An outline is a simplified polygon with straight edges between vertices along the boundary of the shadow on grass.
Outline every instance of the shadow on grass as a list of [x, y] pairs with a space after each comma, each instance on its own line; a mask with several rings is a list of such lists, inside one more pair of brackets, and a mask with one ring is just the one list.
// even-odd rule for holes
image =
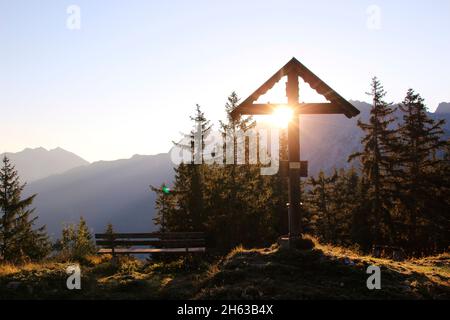
[[238, 250], [225, 258], [216, 266], [216, 270], [202, 283], [200, 291], [196, 296], [197, 299], [286, 299], [290, 300], [305, 299], [336, 299], [340, 300], [353, 299], [450, 299], [450, 283], [442, 284], [421, 273], [408, 270], [404, 272], [399, 271], [387, 264], [380, 264], [382, 289], [370, 291], [367, 287], [366, 281], [370, 275], [366, 273], [367, 268], [374, 263], [370, 259], [360, 258], [354, 259], [326, 254], [319, 249], [307, 250], [282, 250], [275, 247], [265, 250]]

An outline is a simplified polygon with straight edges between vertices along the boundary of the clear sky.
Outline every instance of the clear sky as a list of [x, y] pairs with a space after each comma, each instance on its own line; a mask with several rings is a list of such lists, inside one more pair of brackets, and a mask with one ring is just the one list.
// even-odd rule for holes
[[[244, 99], [294, 55], [347, 99], [365, 100], [370, 78], [377, 74], [389, 93], [388, 100], [399, 102], [408, 88], [413, 87], [425, 97], [430, 109], [434, 110], [439, 102], [450, 101], [450, 0], [419, 1], [351, 0], [280, 1], [248, 0], [206, 1], [98, 0], [0, 0], [0, 151], [19, 151], [26, 147], [65, 148], [91, 161], [127, 158], [135, 154], [151, 154], [168, 151], [172, 141], [180, 137], [179, 132], [189, 130], [188, 117], [198, 102], [213, 121], [223, 118], [223, 108], [227, 95], [235, 89]], [[75, 15], [66, 13], [70, 4], [80, 7], [80, 29], [67, 28]]]

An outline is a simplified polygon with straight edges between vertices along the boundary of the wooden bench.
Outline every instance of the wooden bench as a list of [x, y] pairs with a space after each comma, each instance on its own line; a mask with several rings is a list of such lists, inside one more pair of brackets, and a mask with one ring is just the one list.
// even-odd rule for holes
[[204, 232], [155, 232], [153, 233], [115, 233], [111, 234], [107, 233], [99, 234], [95, 234], [96, 245], [102, 247], [98, 250], [98, 254], [112, 254], [113, 256], [117, 254], [141, 254], [164, 253], [176, 253], [180, 254], [197, 253], [202, 253], [206, 252], [206, 244]]

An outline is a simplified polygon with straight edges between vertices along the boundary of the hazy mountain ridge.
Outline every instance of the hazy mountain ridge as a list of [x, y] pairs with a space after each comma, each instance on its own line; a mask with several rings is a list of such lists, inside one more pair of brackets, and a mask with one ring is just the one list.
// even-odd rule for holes
[[173, 175], [173, 167], [167, 153], [153, 156], [135, 156], [130, 159], [124, 160], [96, 162], [88, 166], [76, 168], [63, 174], [52, 176], [29, 184], [26, 190], [27, 194], [39, 193], [35, 201], [36, 213], [39, 217], [39, 224], [46, 224], [51, 235], [58, 237], [63, 224], [77, 222], [80, 216], [85, 217], [90, 227], [97, 231], [101, 231], [110, 222], [117, 226], [117, 231], [150, 231], [153, 227], [155, 194], [148, 189], [150, 184], [157, 186], [163, 182], [171, 182]]
[[28, 183], [56, 174], [62, 173], [74, 168], [87, 165], [90, 163], [77, 155], [61, 148], [57, 148], [50, 150], [41, 147], [36, 149], [27, 148], [20, 152], [14, 153], [4, 153], [0, 155], [0, 157], [7, 156], [15, 166], [18, 171], [19, 171], [21, 180]]
[[449, 103], [444, 102], [440, 103], [435, 113], [436, 114], [450, 114], [450, 103]]
[[[371, 105], [365, 102], [355, 101], [350, 102], [361, 111], [360, 115], [354, 118], [350, 119], [340, 115], [304, 116], [300, 123], [301, 133], [301, 146], [302, 160], [309, 160], [309, 175], [315, 175], [321, 170], [330, 173], [334, 167], [339, 168], [348, 168], [353, 166], [347, 162], [348, 156], [362, 149], [360, 142], [364, 134], [362, 130], [357, 125], [358, 120], [368, 122], [370, 115]], [[450, 113], [446, 114], [442, 113], [429, 113], [430, 117], [435, 120], [442, 119], [446, 120], [444, 127], [444, 139], [450, 139]], [[395, 127], [401, 122], [403, 115], [398, 109], [396, 113], [397, 121], [392, 125]], [[358, 166], [356, 162], [352, 164]]]

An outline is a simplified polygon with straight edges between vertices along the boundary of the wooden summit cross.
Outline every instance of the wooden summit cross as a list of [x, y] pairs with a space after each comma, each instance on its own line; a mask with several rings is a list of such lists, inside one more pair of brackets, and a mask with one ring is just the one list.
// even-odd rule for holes
[[[293, 109], [293, 117], [288, 126], [288, 177], [289, 207], [288, 211], [289, 221], [289, 246], [301, 237], [301, 213], [300, 180], [301, 176], [307, 176], [307, 162], [300, 162], [300, 146], [299, 115], [304, 114], [343, 114], [349, 118], [357, 116], [360, 112], [350, 103], [341, 96], [295, 58], [292, 58], [289, 62], [268, 80], [232, 112], [232, 117], [236, 118], [242, 115], [271, 115], [278, 107], [284, 107], [280, 104], [254, 104], [260, 97], [266, 93], [285, 76], [287, 76], [286, 93], [288, 100], [288, 105], [283, 106]], [[299, 103], [299, 78], [300, 77], [329, 102], [327, 103]]]

